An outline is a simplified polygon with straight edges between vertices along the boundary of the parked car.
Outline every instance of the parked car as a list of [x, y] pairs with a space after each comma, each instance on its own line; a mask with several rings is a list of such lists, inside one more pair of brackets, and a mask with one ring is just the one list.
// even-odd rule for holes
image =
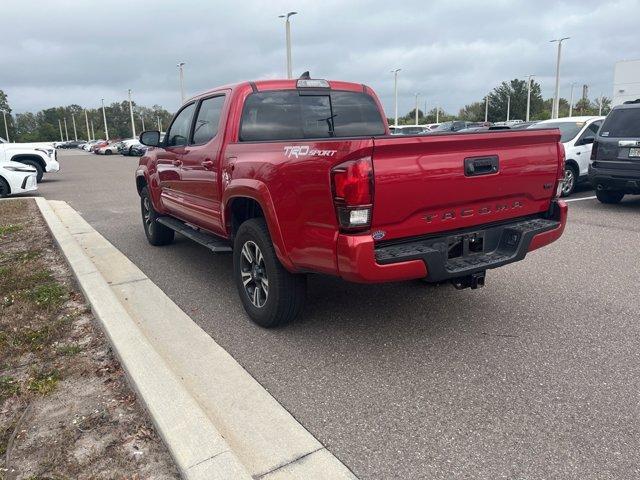
[[77, 148], [81, 145], [87, 142], [83, 140], [71, 140], [62, 143], [57, 146], [56, 148], [67, 149]]
[[144, 155], [148, 148], [145, 145], [139, 144], [138, 145], [134, 145], [129, 148], [129, 155], [136, 156], [140, 156]]
[[60, 166], [57, 160], [57, 152], [52, 146], [46, 147], [31, 147], [30, 144], [9, 143], [0, 136], [0, 163], [12, 161], [28, 165], [36, 170], [37, 174], [37, 181], [40, 182], [46, 172], [55, 172], [59, 171]]
[[132, 139], [128, 139], [121, 142], [122, 144], [120, 149], [120, 153], [126, 156], [130, 155], [134, 155], [133, 154], [132, 150], [134, 146], [141, 146], [141, 145], [138, 138], [134, 138]]
[[95, 144], [104, 141], [102, 140], [91, 140], [84, 144], [81, 148], [86, 151], [90, 152], [92, 148]]
[[608, 204], [619, 203], [626, 194], [640, 194], [640, 98], [613, 108], [604, 121], [594, 140], [591, 152], [589, 171], [589, 179], [596, 191], [596, 196], [600, 202]]
[[557, 199], [565, 165], [559, 130], [482, 133], [471, 135], [391, 136], [379, 101], [372, 89], [362, 84], [303, 78], [296, 80], [270, 80], [240, 83], [215, 89], [187, 101], [173, 118], [163, 142], [158, 131], [142, 132], [141, 142], [151, 147], [140, 160], [135, 176], [145, 234], [151, 246], [170, 245], [176, 231], [216, 252], [233, 252], [233, 277], [241, 300], [249, 317], [264, 328], [291, 322], [303, 309], [307, 272], [335, 275], [347, 281], [370, 283], [420, 279], [436, 283], [450, 281], [458, 288], [481, 288], [487, 270], [523, 259], [527, 253], [559, 239], [566, 223], [567, 205]]
[[118, 141], [113, 141], [99, 148], [94, 152], [101, 155], [110, 155], [114, 154], [119, 153], [119, 150], [122, 145], [122, 142]]
[[562, 190], [562, 196], [570, 196], [578, 183], [588, 181], [589, 163], [593, 142], [604, 117], [600, 116], [577, 116], [540, 121], [528, 129], [557, 128], [561, 131], [561, 140], [564, 146], [566, 155], [564, 180]]
[[478, 122], [458, 121], [448, 121], [440, 124], [435, 128], [429, 131], [433, 133], [452, 132], [457, 132], [463, 129], [467, 129], [467, 128], [483, 126], [483, 124]]
[[396, 135], [417, 135], [427, 133], [430, 131], [428, 126], [418, 125], [404, 125], [395, 127], [389, 127], [391, 134]]
[[0, 198], [4, 198], [11, 195], [33, 191], [37, 190], [37, 170], [31, 166], [16, 162], [10, 161], [0, 162]]
[[94, 153], [97, 153], [97, 150], [108, 145], [109, 145], [109, 141], [102, 140], [95, 143], [90, 147], [90, 151]]

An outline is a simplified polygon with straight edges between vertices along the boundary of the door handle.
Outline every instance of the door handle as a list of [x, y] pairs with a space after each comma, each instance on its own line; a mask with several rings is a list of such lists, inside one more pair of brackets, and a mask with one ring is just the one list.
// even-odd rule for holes
[[580, 152], [576, 152], [577, 155], [580, 155], [582, 153]]
[[183, 162], [180, 160], [174, 160], [173, 159], [172, 164], [177, 167], [181, 166]]
[[202, 162], [202, 166], [206, 168], [206, 169], [210, 169], [214, 167], [214, 163], [212, 160], [208, 160], [208, 159]]

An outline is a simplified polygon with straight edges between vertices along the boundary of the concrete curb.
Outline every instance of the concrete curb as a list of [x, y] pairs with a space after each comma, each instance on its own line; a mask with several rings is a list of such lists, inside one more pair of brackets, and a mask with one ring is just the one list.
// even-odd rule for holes
[[[164, 374], [176, 380], [196, 404], [196, 411], [206, 417], [205, 422], [215, 431], [217, 446], [222, 439], [220, 457], [234, 466], [242, 465], [246, 471], [239, 475], [230, 470], [231, 476], [213, 475], [211, 469], [198, 478], [246, 478], [247, 472], [255, 479], [356, 479], [353, 473], [337, 459], [223, 349], [168, 297], [134, 264], [87, 223], [77, 212], [64, 202], [50, 202], [40, 199], [38, 203], [45, 216], [53, 217], [50, 227], [78, 278], [93, 275], [101, 279], [99, 294], [84, 292], [91, 304], [95, 296], [102, 297], [106, 286], [111, 299], [119, 304], [119, 314], [123, 314], [135, 324], [123, 330], [133, 329], [139, 334], [166, 369]], [[209, 459], [196, 468], [188, 457], [183, 461], [193, 476], [208, 465]], [[183, 416], [186, 410], [178, 409]]]
[[101, 274], [54, 212], [48, 202], [42, 198], [35, 198], [37, 204], [56, 242], [65, 256], [94, 314], [101, 324], [129, 378], [132, 386], [147, 409], [159, 433], [165, 442], [183, 477], [190, 480], [222, 479], [252, 479], [248, 473], [232, 452], [227, 443], [198, 404], [151, 345], [113, 293]]

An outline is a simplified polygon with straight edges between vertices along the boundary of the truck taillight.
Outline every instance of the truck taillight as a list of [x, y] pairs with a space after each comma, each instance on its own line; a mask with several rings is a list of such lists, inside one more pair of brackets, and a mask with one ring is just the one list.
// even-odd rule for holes
[[555, 188], [555, 199], [559, 198], [561, 195], [564, 178], [564, 174], [566, 157], [565, 148], [562, 142], [558, 142], [557, 145], [558, 161], [557, 176]]
[[373, 166], [371, 157], [365, 157], [357, 160], [349, 161], [338, 165], [331, 170], [331, 178], [334, 202], [339, 223], [342, 229], [351, 231], [356, 230], [361, 230], [369, 228], [371, 221], [371, 214], [373, 199]]

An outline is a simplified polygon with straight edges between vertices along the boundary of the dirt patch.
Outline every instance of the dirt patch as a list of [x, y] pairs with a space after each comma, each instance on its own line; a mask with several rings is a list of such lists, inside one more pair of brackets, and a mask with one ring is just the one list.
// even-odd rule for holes
[[147, 415], [126, 382], [123, 370], [115, 359], [108, 343], [73, 281], [65, 262], [54, 245], [36, 204], [31, 200], [0, 201], [0, 479], [173, 479], [179, 477], [169, 453], [155, 431]]

